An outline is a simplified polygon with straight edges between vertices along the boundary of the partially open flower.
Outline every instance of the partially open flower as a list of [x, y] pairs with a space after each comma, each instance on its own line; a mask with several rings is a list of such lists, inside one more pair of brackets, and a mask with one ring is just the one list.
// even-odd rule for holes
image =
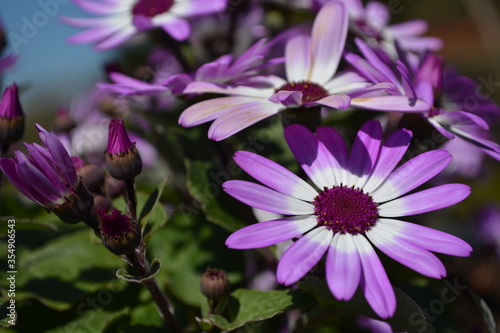
[[134, 178], [142, 172], [142, 161], [139, 153], [136, 148], [134, 143], [131, 142], [127, 133], [124, 127], [123, 120], [115, 118], [111, 120], [109, 128], [108, 143], [106, 151], [106, 161], [109, 172], [114, 178], [121, 180], [129, 180]]
[[5, 89], [0, 102], [0, 145], [7, 146], [21, 139], [24, 133], [24, 129], [25, 119], [18, 95], [18, 86], [14, 83]]
[[103, 243], [108, 250], [117, 255], [123, 255], [132, 253], [139, 245], [141, 240], [141, 232], [139, 223], [129, 216], [122, 214], [119, 210], [115, 209], [108, 211], [101, 209], [98, 211], [98, 215], [100, 222], [100, 236]]
[[45, 147], [35, 144], [25, 144], [28, 154], [19, 151], [15, 152], [15, 159], [0, 158], [0, 168], [13, 185], [28, 198], [45, 207], [48, 211], [53, 212], [65, 223], [73, 224], [84, 220], [89, 214], [93, 205], [93, 200], [92, 196], [77, 175], [73, 162], [65, 148], [54, 133], [48, 132], [40, 126], [37, 126], [40, 138]]

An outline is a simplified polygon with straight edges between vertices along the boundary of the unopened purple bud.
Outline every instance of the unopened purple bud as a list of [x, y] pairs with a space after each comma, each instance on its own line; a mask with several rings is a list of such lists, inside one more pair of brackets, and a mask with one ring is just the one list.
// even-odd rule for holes
[[219, 299], [225, 297], [229, 294], [230, 290], [230, 285], [225, 270], [215, 269], [209, 267], [206, 271], [202, 277], [200, 281], [200, 289], [203, 295], [209, 299], [214, 300]]
[[24, 133], [25, 118], [23, 112], [19, 99], [17, 85], [14, 83], [5, 89], [0, 102], [0, 144], [4, 145], [8, 145], [21, 139]]
[[139, 153], [136, 148], [134, 143], [131, 142], [126, 131], [122, 120], [116, 118], [111, 120], [109, 128], [108, 143], [106, 151], [106, 161], [109, 172], [113, 178], [121, 180], [129, 180], [135, 178], [142, 170], [142, 161]]
[[111, 207], [111, 203], [104, 195], [100, 194], [95, 194], [94, 197], [94, 205], [91, 212], [91, 215], [95, 216], [97, 215], [99, 210], [103, 209], [107, 211], [112, 208]]
[[117, 198], [124, 194], [126, 190], [126, 185], [124, 181], [116, 179], [109, 175], [105, 175], [105, 183], [104, 187], [106, 195], [110, 198], [112, 199]]
[[102, 186], [104, 186], [105, 175], [105, 171], [97, 164], [87, 164], [76, 168], [76, 172], [81, 178], [84, 185], [88, 188], [90, 192], [95, 193], [102, 193]]
[[132, 253], [139, 245], [141, 240], [141, 232], [139, 223], [129, 216], [122, 214], [119, 210], [113, 209], [109, 211], [102, 209], [97, 212], [100, 220], [100, 236], [103, 243], [109, 251], [117, 255], [124, 255]]

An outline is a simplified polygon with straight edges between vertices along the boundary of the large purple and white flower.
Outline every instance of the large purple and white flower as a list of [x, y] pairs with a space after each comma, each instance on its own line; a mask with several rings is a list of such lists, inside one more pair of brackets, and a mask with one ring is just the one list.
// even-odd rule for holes
[[345, 142], [337, 131], [329, 127], [319, 127], [315, 135], [303, 126], [296, 124], [285, 127], [285, 137], [290, 148], [304, 171], [312, 181], [311, 185], [280, 165], [256, 154], [242, 151], [236, 153], [234, 159], [239, 166], [263, 185], [241, 180], [231, 180], [223, 184], [224, 190], [233, 197], [253, 207], [287, 216], [280, 219], [250, 225], [233, 233], [226, 241], [228, 248], [249, 249], [269, 246], [291, 239], [299, 238], [281, 257], [277, 270], [277, 281], [286, 285], [292, 285], [302, 278], [326, 253], [326, 280], [333, 295], [340, 300], [350, 300], [360, 285], [369, 304], [380, 317], [385, 318], [394, 315], [396, 300], [392, 286], [373, 246], [395, 260], [424, 275], [435, 278], [442, 278], [447, 274], [444, 265], [432, 252], [467, 257], [472, 249], [468, 244], [455, 236], [420, 225], [399, 220], [394, 218], [429, 212], [456, 204], [469, 196], [470, 187], [460, 184], [447, 184], [407, 194], [439, 173], [451, 160], [450, 154], [442, 150], [430, 151], [419, 155], [396, 168], [409, 146], [412, 134], [403, 128], [395, 132], [382, 143], [382, 127], [377, 121], [369, 121], [359, 130], [349, 155]]
[[87, 12], [101, 16], [94, 18], [82, 18], [62, 17], [63, 22], [73, 26], [87, 28], [88, 29], [69, 38], [69, 42], [82, 44], [87, 43], [96, 43], [96, 50], [107, 50], [122, 44], [138, 33], [159, 27], [175, 39], [180, 41], [188, 38], [191, 32], [190, 26], [186, 18], [215, 13], [224, 10], [227, 0], [213, 0], [209, 1], [201, 0], [97, 0], [93, 1], [87, 0], [73, 0], [73, 2]]
[[[285, 59], [286, 79], [273, 75], [257, 77], [253, 85], [227, 85], [208, 82], [194, 82], [187, 85], [183, 93], [218, 93], [232, 96], [212, 99], [197, 103], [184, 110], [179, 119], [181, 126], [189, 127], [215, 120], [209, 130], [208, 137], [217, 141], [224, 139], [261, 120], [271, 116], [287, 108], [322, 106], [344, 109], [349, 107], [351, 100], [370, 92], [392, 88], [392, 83], [382, 83], [374, 86], [352, 70], [336, 74], [344, 49], [348, 25], [347, 11], [343, 3], [338, 1], [330, 1], [319, 12], [313, 24], [311, 36], [299, 35], [288, 41], [285, 51]], [[392, 103], [397, 107], [402, 108], [418, 109], [420, 105], [411, 106], [407, 97], [401, 96], [392, 99]]]

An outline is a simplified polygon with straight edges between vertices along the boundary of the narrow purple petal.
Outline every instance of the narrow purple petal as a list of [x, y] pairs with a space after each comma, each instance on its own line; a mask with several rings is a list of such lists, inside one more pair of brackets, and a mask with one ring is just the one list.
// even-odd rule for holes
[[350, 101], [351, 101], [350, 97], [344, 94], [339, 94], [335, 95], [330, 95], [319, 100], [314, 103], [316, 103], [330, 107], [336, 109], [345, 109], [349, 107], [350, 105]]
[[265, 185], [279, 192], [299, 199], [312, 202], [314, 198], [318, 194], [314, 188], [293, 173], [282, 166], [266, 158], [251, 152], [239, 151], [235, 153], [234, 159], [237, 164], [251, 176]]
[[362, 40], [356, 37], [355, 42], [356, 44], [366, 59], [371, 65], [375, 70], [379, 72], [377, 76], [379, 80], [374, 83], [379, 83], [388, 82], [392, 83], [397, 86], [400, 86], [399, 81], [396, 77], [394, 72], [380, 59], [371, 47]]
[[444, 265], [442, 263], [436, 256], [424, 249], [416, 246], [392, 234], [378, 228], [378, 224], [365, 234], [371, 242], [379, 249], [391, 258], [412, 269], [419, 273], [429, 277], [439, 279], [447, 275]]
[[333, 158], [330, 163], [330, 167], [335, 177], [336, 185], [343, 181], [346, 177], [346, 172], [349, 158], [348, 157], [348, 150], [345, 142], [342, 136], [334, 128], [323, 126], [321, 126], [316, 129], [318, 139], [325, 147], [330, 153]]
[[107, 3], [101, 1], [97, 3], [92, 1], [80, 0], [73, 0], [74, 3], [84, 10], [90, 13], [98, 15], [109, 15], [116, 14], [117, 10], [116, 5], [106, 4]]
[[16, 188], [27, 197], [38, 204], [42, 205], [45, 203], [40, 201], [31, 194], [29, 190], [25, 185], [23, 178], [20, 177], [17, 170], [17, 164], [13, 159], [2, 158], [0, 161], [0, 168], [3, 173]]
[[393, 316], [396, 308], [396, 300], [394, 291], [381, 262], [373, 248], [364, 236], [357, 234], [354, 238], [361, 261], [363, 274], [362, 275], [361, 284], [365, 297], [372, 308], [380, 317], [385, 318]]
[[209, 1], [203, 0], [186, 0], [184, 1], [175, 1], [174, 6], [170, 10], [171, 12], [182, 16], [189, 17], [203, 15], [218, 12], [222, 10], [226, 7], [227, 0], [213, 0]]
[[248, 249], [266, 247], [301, 236], [308, 231], [314, 228], [317, 224], [316, 217], [309, 215], [303, 216], [293, 216], [271, 221], [257, 223], [241, 229], [235, 232], [228, 237], [225, 243], [229, 248], [238, 249]]
[[437, 51], [443, 47], [443, 42], [440, 38], [434, 37], [416, 37], [412, 38], [408, 36], [407, 38], [403, 38], [399, 40], [401, 47], [408, 50], [421, 51], [431, 50], [432, 51]]
[[312, 60], [311, 47], [310, 49], [311, 38], [308, 36], [297, 36], [287, 42], [285, 52], [285, 56], [286, 60], [285, 65], [287, 78], [289, 82], [298, 82], [306, 80], [310, 75]]
[[18, 174], [21, 179], [24, 179], [25, 188], [44, 206], [48, 206], [60, 200], [64, 194], [52, 184], [48, 178], [39, 170], [26, 160], [27, 161], [20, 162], [17, 167]]
[[183, 93], [217, 93], [231, 95], [238, 95], [250, 97], [267, 98], [273, 94], [274, 89], [260, 89], [251, 87], [241, 86], [230, 86], [224, 85], [208, 82], [202, 82], [194, 81], [196, 82], [189, 83]]
[[219, 141], [224, 139], [256, 123], [261, 120], [278, 113], [282, 107], [282, 105], [273, 103], [265, 100], [255, 100], [255, 101], [235, 106], [226, 110], [226, 112], [216, 119], [209, 129], [208, 137], [214, 140]]
[[470, 143], [484, 150], [488, 154], [493, 157], [495, 157], [496, 153], [500, 153], [500, 145], [490, 140], [485, 139], [474, 133], [474, 128], [470, 128], [473, 130], [468, 129], [468, 126], [452, 126], [452, 130], [456, 135]]
[[67, 188], [65, 182], [61, 180], [60, 176], [55, 172], [52, 166], [47, 159], [47, 157], [41, 154], [39, 149], [37, 149], [34, 145], [26, 144], [25, 145], [34, 165], [46, 176], [53, 185], [55, 187], [61, 192], [66, 192]]
[[348, 93], [357, 91], [372, 85], [372, 83], [367, 82], [365, 78], [353, 71], [344, 71], [338, 73], [329, 81], [322, 86], [331, 94]]
[[365, 181], [370, 175], [378, 158], [382, 136], [382, 128], [379, 122], [375, 121], [367, 121], [358, 132], [352, 148], [348, 164], [349, 177], [346, 185], [349, 186], [354, 185], [359, 187], [363, 186]]
[[396, 60], [397, 66], [402, 78], [402, 86], [404, 91], [404, 95], [413, 99], [418, 98], [413, 86], [412, 77], [409, 70], [404, 63], [399, 60]]
[[385, 180], [398, 164], [408, 148], [412, 137], [412, 133], [405, 129], [400, 129], [392, 134], [384, 143], [381, 148], [376, 164], [367, 182], [363, 187], [365, 192], [371, 192], [375, 189]]
[[408, 161], [389, 175], [385, 182], [376, 189], [371, 194], [376, 202], [381, 203], [398, 197], [414, 189], [429, 180], [443, 170], [451, 161], [452, 157], [447, 151], [441, 150], [435, 150], [420, 154]]
[[435, 116], [434, 119], [441, 124], [448, 125], [476, 125], [480, 127], [485, 130], [488, 130], [488, 125], [482, 118], [475, 115], [471, 113], [462, 111], [445, 111]]
[[74, 188], [75, 188], [78, 181], [75, 168], [71, 159], [66, 149], [54, 133], [51, 132], [46, 135], [46, 145], [48, 150], [54, 159], [58, 172], [67, 183]]
[[269, 101], [275, 103], [279, 103], [286, 107], [294, 107], [299, 106], [303, 103], [302, 102], [303, 93], [299, 91], [290, 91], [282, 90], [272, 95], [269, 99]]
[[238, 200], [250, 206], [274, 213], [289, 215], [306, 215], [314, 213], [314, 205], [286, 195], [261, 185], [245, 181], [235, 180], [231, 180], [224, 183], [223, 187], [226, 192]]
[[335, 234], [328, 251], [326, 262], [326, 277], [330, 291], [339, 300], [350, 300], [356, 291], [360, 281], [361, 275], [361, 264], [357, 248], [353, 239], [353, 236], [347, 233], [343, 235], [339, 233]]
[[446, 184], [411, 194], [382, 204], [378, 207], [380, 216], [385, 217], [393, 217], [413, 215], [427, 212], [447, 207], [455, 204], [463, 200], [469, 196], [471, 190], [469, 186], [461, 184]]
[[386, 111], [407, 112], [412, 113], [428, 111], [432, 107], [424, 101], [419, 99], [412, 99], [406, 96], [377, 96], [373, 97], [359, 97], [351, 99], [351, 106], [363, 109], [373, 110], [380, 111]]
[[465, 257], [469, 256], [472, 250], [471, 246], [461, 239], [450, 234], [427, 227], [413, 223], [390, 219], [379, 219], [376, 226], [385, 232], [393, 234], [399, 238], [404, 240], [418, 247], [434, 252], [457, 256]]
[[118, 31], [120, 29], [119, 25], [118, 27], [110, 24], [111, 25], [100, 26], [96, 26], [92, 28], [73, 35], [67, 39], [69, 43], [77, 43], [81, 44], [99, 42], [107, 38]]
[[178, 123], [185, 127], [191, 127], [214, 120], [236, 106], [254, 101], [256, 98], [250, 97], [230, 96], [232, 97], [224, 97], [211, 99], [194, 104], [183, 111], [179, 117]]
[[277, 269], [277, 281], [287, 286], [296, 282], [300, 279], [315, 266], [318, 261], [323, 257], [329, 246], [333, 237], [333, 233], [325, 227], [320, 227], [313, 230], [299, 239], [284, 253], [279, 262]]
[[302, 125], [294, 124], [287, 126], [284, 131], [285, 138], [292, 152], [304, 171], [320, 190], [325, 186], [329, 187], [336, 184], [332, 167], [335, 163], [333, 157], [323, 144], [324, 143], [319, 142], [314, 134]]
[[401, 37], [402, 36], [413, 36], [420, 35], [424, 33], [428, 30], [428, 23], [424, 20], [413, 20], [391, 25], [386, 28], [392, 35]]
[[311, 81], [319, 84], [323, 84], [330, 80], [336, 71], [343, 52], [348, 28], [348, 14], [343, 2], [332, 1], [325, 4], [317, 15], [313, 25], [311, 44], [313, 59], [311, 75], [308, 81]]
[[160, 24], [163, 29], [171, 36], [175, 39], [179, 41], [186, 40], [189, 36], [191, 32], [191, 28], [189, 24], [185, 19], [178, 17], [170, 17], [168, 21], [164, 21]]
[[135, 28], [127, 25], [123, 27], [117, 31], [111, 36], [100, 42], [96, 44], [95, 49], [99, 51], [111, 49], [116, 47], [122, 44], [132, 37], [137, 32]]

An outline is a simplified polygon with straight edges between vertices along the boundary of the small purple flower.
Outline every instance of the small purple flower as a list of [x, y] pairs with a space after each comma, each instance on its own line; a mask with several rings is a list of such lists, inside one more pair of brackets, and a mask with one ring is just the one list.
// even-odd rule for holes
[[190, 26], [186, 18], [215, 13], [224, 10], [227, 0], [213, 0], [209, 1], [201, 0], [98, 0], [94, 1], [86, 0], [73, 0], [73, 2], [87, 12], [101, 16], [96, 18], [79, 18], [63, 17], [62, 21], [67, 24], [88, 29], [69, 38], [69, 42], [76, 43], [96, 43], [96, 50], [104, 50], [113, 48], [127, 41], [139, 32], [160, 27], [176, 40], [184, 40], [188, 38], [191, 32]]
[[[448, 139], [453, 139], [457, 135], [483, 149], [500, 154], [500, 145], [474, 134], [476, 129], [488, 130], [488, 125], [484, 119], [474, 113], [459, 109], [464, 104], [450, 102], [447, 91], [443, 91], [443, 78], [444, 74], [442, 58], [429, 52], [421, 59], [398, 48], [400, 59], [393, 62], [387, 53], [379, 49], [372, 48], [360, 39], [356, 39], [356, 44], [364, 57], [354, 54], [348, 54], [345, 59], [358, 70], [361, 75], [374, 83], [387, 82], [394, 84], [394, 88], [385, 90], [390, 95], [369, 97], [353, 101], [351, 105], [355, 107], [381, 111], [418, 113], [420, 117], [424, 119], [442, 135]], [[405, 107], [393, 103], [393, 98], [407, 96], [413, 102]], [[465, 96], [473, 96], [474, 91], [470, 90]]]
[[73, 162], [65, 148], [54, 133], [48, 132], [37, 124], [39, 136], [45, 147], [35, 144], [25, 144], [28, 151], [27, 156], [19, 150], [15, 152], [15, 159], [0, 158], [0, 168], [8, 179], [20, 192], [33, 201], [59, 216], [63, 222], [74, 224], [84, 220], [92, 208], [93, 200], [89, 192], [78, 178]]
[[108, 141], [106, 152], [106, 162], [110, 174], [115, 178], [121, 180], [126, 180], [133, 179], [142, 172], [142, 161], [139, 153], [135, 146], [135, 143], [131, 142], [123, 124], [123, 120], [114, 118], [111, 121], [109, 126]]
[[[214, 120], [209, 130], [208, 137], [218, 141], [224, 139], [261, 120], [271, 116], [287, 108], [308, 107], [322, 105], [333, 108], [345, 109], [349, 106], [352, 99], [369, 92], [391, 88], [391, 84], [384, 83], [374, 86], [354, 72], [346, 71], [335, 75], [342, 55], [347, 34], [348, 17], [345, 7], [341, 2], [331, 1], [322, 8], [314, 22], [311, 36], [297, 36], [287, 42], [285, 53], [285, 65], [287, 80], [277, 76], [255, 76], [251, 84], [234, 85], [215, 84], [211, 82], [194, 82], [189, 84], [183, 93], [219, 93], [233, 96], [212, 99], [195, 104], [184, 110], [179, 119], [181, 126], [190, 127]], [[398, 101], [394, 99], [394, 103], [408, 103], [405, 97]]]
[[5, 89], [0, 102], [0, 147], [3, 151], [12, 143], [17, 141], [22, 138], [24, 132], [25, 120], [24, 114], [19, 100], [18, 89], [17, 85], [14, 83]]
[[450, 206], [463, 200], [470, 194], [470, 187], [460, 184], [447, 184], [407, 194], [442, 171], [452, 158], [446, 151], [437, 150], [424, 153], [408, 161], [393, 171], [405, 153], [411, 141], [411, 133], [403, 129], [396, 131], [382, 143], [382, 129], [380, 123], [370, 120], [359, 130], [349, 156], [346, 145], [340, 134], [330, 127], [318, 127], [316, 136], [303, 126], [295, 124], [285, 127], [285, 137], [290, 148], [304, 171], [313, 182], [314, 187], [278, 164], [256, 154], [242, 151], [236, 153], [234, 159], [242, 169], [266, 186], [246, 181], [233, 180], [223, 183], [224, 190], [233, 197], [253, 207], [288, 216], [280, 219], [250, 225], [233, 233], [226, 241], [228, 248], [247, 249], [270, 246], [293, 238], [299, 238], [281, 257], [277, 270], [277, 281], [288, 286], [296, 283], [326, 254], [326, 278], [332, 294], [339, 300], [349, 300], [360, 285], [369, 304], [381, 318], [393, 316], [396, 306], [395, 294], [384, 269], [372, 245], [393, 259], [424, 275], [439, 279], [446, 275], [445, 267], [432, 252], [467, 257], [472, 249], [468, 244], [454, 236], [416, 224], [393, 219], [432, 211]]

